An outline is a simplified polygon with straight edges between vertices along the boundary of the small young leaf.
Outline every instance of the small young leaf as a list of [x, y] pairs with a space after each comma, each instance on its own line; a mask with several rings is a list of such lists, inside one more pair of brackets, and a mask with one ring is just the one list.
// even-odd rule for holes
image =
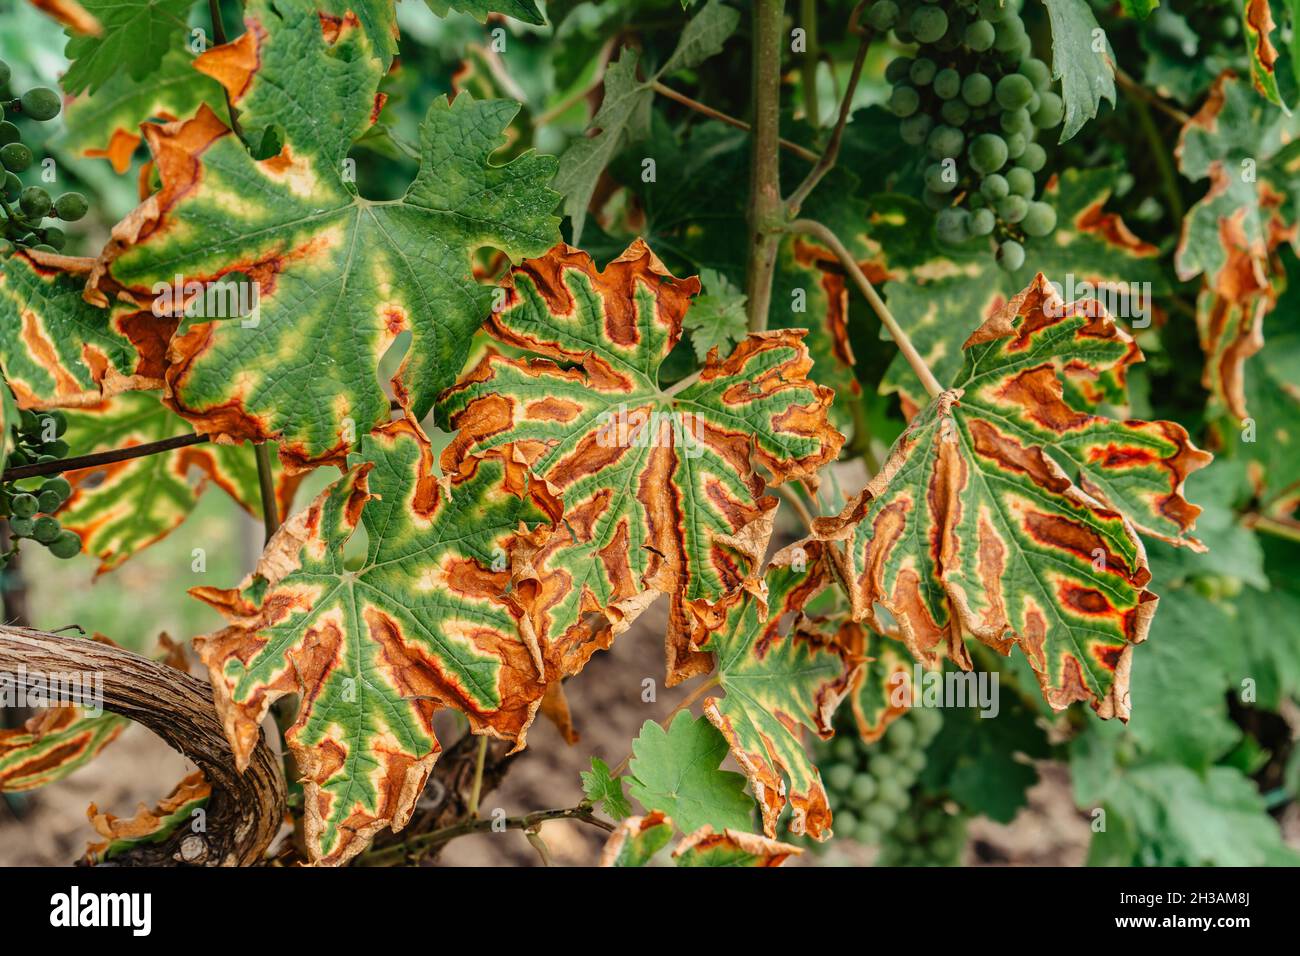
[[699, 361], [704, 362], [711, 349], [717, 348], [722, 353], [728, 352], [747, 333], [746, 297], [715, 270], [703, 269], [700, 275], [703, 291], [683, 318], [683, 325], [690, 333], [692, 345]]
[[609, 766], [598, 757], [593, 757], [591, 763], [592, 771], [580, 771], [584, 792], [588, 799], [616, 820], [621, 820], [632, 815], [632, 808], [624, 793], [622, 778], [611, 778]]

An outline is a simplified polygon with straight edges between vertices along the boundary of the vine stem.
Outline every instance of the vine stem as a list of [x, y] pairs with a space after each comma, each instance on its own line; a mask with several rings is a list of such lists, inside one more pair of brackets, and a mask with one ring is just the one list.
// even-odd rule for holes
[[1294, 541], [1300, 541], [1300, 527], [1288, 522], [1258, 514], [1249, 514], [1244, 517], [1243, 522], [1250, 529]]
[[[651, 83], [651, 90], [706, 116], [747, 132], [752, 129], [750, 124], [691, 98], [671, 88], [657, 80]], [[787, 139], [781, 138], [777, 141], [779, 146], [811, 163], [817, 163], [820, 158], [819, 154]]]
[[1187, 113], [1167, 103], [1159, 96], [1137, 82], [1123, 70], [1116, 67], [1115, 76], [1122, 87], [1127, 91], [1144, 100], [1178, 121], [1180, 125], [1185, 125], [1192, 119]]
[[190, 433], [152, 442], [48, 462], [18, 466], [6, 469], [0, 476], [0, 482], [7, 483], [26, 478], [43, 476], [99, 466], [165, 452], [210, 441], [207, 435]]
[[895, 342], [909, 365], [921, 381], [930, 397], [937, 397], [944, 389], [915, 348], [908, 335], [904, 332], [846, 247], [830, 229], [821, 223], [810, 219], [796, 219], [788, 225], [789, 231], [804, 234], [816, 239], [829, 247], [877, 314]]
[[278, 529], [280, 524], [278, 504], [276, 496], [273, 469], [269, 441], [254, 445], [256, 459], [263, 518], [267, 542]]
[[1173, 167], [1164, 143], [1156, 126], [1147, 102], [1140, 98], [1133, 100], [1134, 109], [1147, 140], [1160, 177], [1165, 197], [1170, 206], [1170, 214], [1177, 220], [1182, 221], [1185, 212]]
[[805, 49], [801, 63], [801, 82], [806, 118], [809, 124], [815, 128], [820, 125], [820, 112], [817, 91], [817, 72], [819, 61], [816, 0], [801, 0], [801, 10], [800, 19], [805, 32]]
[[208, 0], [208, 5], [213, 28], [214, 38], [218, 46], [227, 44], [227, 38], [220, 12], [220, 0]]
[[467, 819], [473, 819], [478, 818], [488, 740], [487, 734], [480, 736], [477, 750], [473, 780], [467, 808]]
[[751, 138], [749, 200], [747, 214], [749, 233], [746, 279], [749, 330], [753, 332], [766, 330], [781, 231], [785, 218], [780, 186], [779, 135], [781, 48], [784, 3], [780, 0], [754, 0], [753, 44], [752, 48], [753, 130]]

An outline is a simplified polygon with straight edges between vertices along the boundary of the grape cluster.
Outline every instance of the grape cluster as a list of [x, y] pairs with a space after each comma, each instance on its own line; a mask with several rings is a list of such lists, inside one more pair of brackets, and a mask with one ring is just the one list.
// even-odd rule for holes
[[11, 72], [8, 64], [0, 59], [0, 173], [4, 177], [0, 192], [4, 222], [3, 236], [0, 240], [0, 251], [10, 251], [14, 245], [55, 253], [65, 246], [66, 236], [60, 226], [43, 224], [48, 217], [71, 223], [86, 215], [88, 206], [86, 198], [78, 192], [66, 192], [53, 199], [46, 190], [38, 186], [24, 186], [18, 176], [34, 164], [33, 150], [21, 141], [21, 131], [9, 117], [24, 117], [43, 122], [53, 119], [61, 111], [58, 93], [46, 87], [35, 87], [14, 98], [9, 87]]
[[[15, 551], [21, 540], [31, 539], [44, 546], [57, 558], [71, 558], [81, 551], [81, 540], [76, 533], [62, 528], [54, 514], [72, 493], [71, 485], [63, 476], [53, 476], [42, 480], [37, 486], [34, 478], [0, 485], [0, 511], [7, 519], [13, 542], [10, 553], [0, 554], [0, 568]], [[5, 467], [56, 461], [68, 455], [68, 443], [61, 438], [67, 427], [66, 417], [58, 411], [38, 413], [23, 409], [18, 422], [11, 427], [11, 449]]]
[[966, 844], [968, 815], [949, 801], [938, 798], [918, 794], [910, 813], [898, 823], [882, 842], [880, 855], [876, 861], [878, 866], [955, 866], [960, 864], [962, 852]]
[[833, 829], [837, 838], [854, 840], [867, 845], [878, 845], [910, 810], [912, 803], [911, 789], [924, 768], [926, 748], [942, 727], [942, 717], [937, 710], [917, 708], [909, 711], [891, 723], [881, 740], [872, 744], [864, 743], [852, 725], [841, 728], [832, 740], [820, 745], [816, 760], [822, 774], [834, 814]]
[[900, 120], [900, 135], [907, 144], [924, 148], [931, 162], [924, 171], [926, 205], [938, 212], [934, 228], [940, 241], [956, 244], [975, 236], [989, 236], [997, 243], [997, 262], [1010, 272], [1024, 265], [1024, 238], [1048, 236], [1057, 226], [1055, 208], [1034, 198], [1039, 191], [1035, 176], [1046, 164], [1046, 150], [1035, 140], [1039, 131], [1058, 127], [1064, 116], [1064, 101], [1051, 87], [1051, 72], [1045, 62], [1032, 56], [1030, 42], [1015, 0], [958, 0], [940, 5], [932, 0], [878, 0], [868, 9], [867, 20], [876, 30], [893, 30], [899, 41], [918, 44], [916, 56], [899, 56], [888, 65], [885, 76], [894, 85], [887, 105]]

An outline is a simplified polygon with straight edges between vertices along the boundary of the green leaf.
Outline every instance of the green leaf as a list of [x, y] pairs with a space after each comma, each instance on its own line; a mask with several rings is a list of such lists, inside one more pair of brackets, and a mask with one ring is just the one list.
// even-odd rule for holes
[[673, 821], [661, 812], [655, 811], [643, 816], [630, 816], [623, 820], [608, 839], [601, 856], [600, 865], [604, 867], [645, 867], [659, 851], [670, 842], [674, 831]]
[[[305, 781], [306, 843], [314, 861], [339, 865], [363, 850], [376, 831], [405, 824], [440, 751], [432, 726], [434, 712], [446, 706], [464, 712], [473, 731], [512, 741], [521, 748], [548, 683], [563, 676], [519, 630], [520, 613], [510, 591], [509, 560], [521, 537], [541, 527], [553, 528], [558, 504], [508, 456], [476, 458], [443, 481], [434, 476], [431, 444], [410, 416], [367, 435], [353, 467], [277, 531], [253, 574], [236, 589], [196, 588], [191, 592], [226, 615], [228, 627], [193, 642], [213, 681], [216, 701], [239, 766], [246, 766], [271, 703], [288, 693], [301, 694], [304, 703], [286, 737]], [[366, 545], [364, 557], [350, 562], [344, 551], [353, 539]]]
[[544, 252], [558, 235], [549, 182], [555, 160], [526, 153], [499, 167], [489, 161], [518, 105], [507, 101], [475, 101], [467, 94], [435, 101], [421, 126], [421, 167], [402, 199], [376, 203], [358, 196], [344, 164], [350, 144], [372, 124], [381, 66], [365, 33], [346, 19], [328, 41], [313, 5], [300, 0], [257, 0], [247, 10], [255, 29], [199, 58], [196, 66], [226, 84], [245, 133], [256, 142], [267, 127], [277, 127], [284, 149], [273, 157], [257, 161], [209, 109], [180, 126], [146, 127], [146, 136], [163, 172], [163, 188], [120, 225], [89, 286], [103, 298], [110, 280], [146, 296], [159, 283], [170, 287], [178, 274], [213, 291], [217, 282], [243, 293], [237, 307], [220, 300], [210, 321], [195, 322], [171, 341], [167, 379], [175, 408], [199, 430], [222, 439], [278, 439], [281, 460], [298, 470], [325, 461], [340, 463], [357, 436], [388, 418], [389, 400], [375, 370], [401, 332], [412, 335], [400, 385], [420, 415], [458, 372], [492, 296], [471, 274], [471, 253], [488, 245], [515, 256]]
[[501, 13], [526, 23], [542, 26], [547, 22], [533, 0], [425, 0], [428, 6], [437, 16], [444, 17], [452, 10], [468, 14], [480, 22], [485, 22], [490, 13]]
[[628, 790], [646, 809], [666, 813], [684, 832], [692, 832], [706, 825], [745, 832], [750, 831], [754, 802], [745, 792], [745, 779], [742, 775], [718, 769], [728, 750], [726, 739], [707, 721], [683, 711], [674, 718], [667, 731], [655, 721], [646, 721], [633, 745], [633, 757], [629, 765]]
[[1120, 0], [1124, 12], [1131, 16], [1141, 19], [1145, 19], [1150, 13], [1160, 5], [1160, 0]]
[[1059, 142], [1063, 143], [1079, 132], [1087, 121], [1097, 116], [1100, 100], [1105, 99], [1115, 106], [1115, 55], [1104, 32], [1097, 22], [1087, 0], [1042, 0], [1049, 13], [1052, 32], [1052, 65], [1054, 78], [1061, 81], [1066, 114]]
[[617, 820], [621, 820], [632, 815], [632, 808], [625, 795], [622, 779], [611, 777], [610, 769], [604, 761], [597, 757], [593, 757], [591, 762], [592, 770], [580, 772], [584, 791], [588, 800], [592, 801], [593, 805], [600, 807], [610, 816]]
[[81, 0], [84, 9], [98, 20], [102, 29], [98, 35], [80, 35], [70, 30], [65, 55], [72, 62], [62, 79], [63, 88], [71, 95], [88, 90], [93, 91], [123, 70], [133, 79], [142, 80], [158, 67], [168, 50], [179, 47], [183, 34], [188, 28], [187, 15], [195, 0]]
[[42, 711], [20, 728], [0, 730], [0, 792], [15, 792], [31, 790], [62, 779], [93, 760], [103, 748], [113, 741], [130, 722], [126, 718], [110, 713], [92, 714], [75, 707], [54, 707]]
[[706, 269], [701, 271], [703, 294], [695, 299], [691, 308], [683, 318], [683, 325], [690, 333], [692, 345], [699, 361], [703, 363], [712, 348], [726, 353], [747, 334], [746, 297], [716, 271]]

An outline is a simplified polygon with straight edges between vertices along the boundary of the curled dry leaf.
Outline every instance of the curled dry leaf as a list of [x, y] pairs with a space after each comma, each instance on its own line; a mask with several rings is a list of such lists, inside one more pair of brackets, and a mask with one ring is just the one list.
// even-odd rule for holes
[[0, 793], [31, 790], [64, 778], [90, 761], [119, 735], [129, 721], [114, 714], [91, 715], [76, 707], [51, 707], [29, 719], [22, 728], [0, 730]]
[[777, 867], [783, 865], [790, 857], [802, 854], [803, 850], [799, 847], [760, 835], [728, 829], [719, 834], [708, 825], [682, 839], [672, 853], [678, 867]]
[[107, 839], [88, 844], [82, 861], [90, 865], [101, 864], [137, 844], [157, 841], [194, 821], [194, 812], [206, 806], [211, 794], [211, 788], [202, 771], [196, 770], [185, 777], [152, 809], [141, 803], [133, 817], [124, 820], [110, 813], [100, 811], [94, 802], [87, 809], [87, 817], [98, 834]]
[[963, 365], [952, 386], [914, 419], [881, 471], [839, 517], [817, 521], [817, 535], [837, 543], [835, 553], [850, 591], [854, 617], [887, 634], [895, 629], [877, 611], [883, 607], [897, 623], [896, 631], [916, 658], [930, 665], [945, 657], [969, 668], [965, 637], [975, 636], [1004, 654], [1018, 643], [1036, 672], [1049, 705], [1059, 709], [1076, 700], [1087, 700], [1102, 716], [1128, 716], [1128, 676], [1133, 646], [1145, 639], [1156, 604], [1139, 530], [1175, 544], [1203, 548], [1189, 533], [1200, 510], [1182, 497], [1185, 477], [1211, 460], [1175, 422], [1116, 421], [1093, 411], [1122, 389], [1126, 367], [1142, 357], [1132, 340], [1095, 302], [1064, 305], [1041, 273], [1032, 285], [969, 337]]

